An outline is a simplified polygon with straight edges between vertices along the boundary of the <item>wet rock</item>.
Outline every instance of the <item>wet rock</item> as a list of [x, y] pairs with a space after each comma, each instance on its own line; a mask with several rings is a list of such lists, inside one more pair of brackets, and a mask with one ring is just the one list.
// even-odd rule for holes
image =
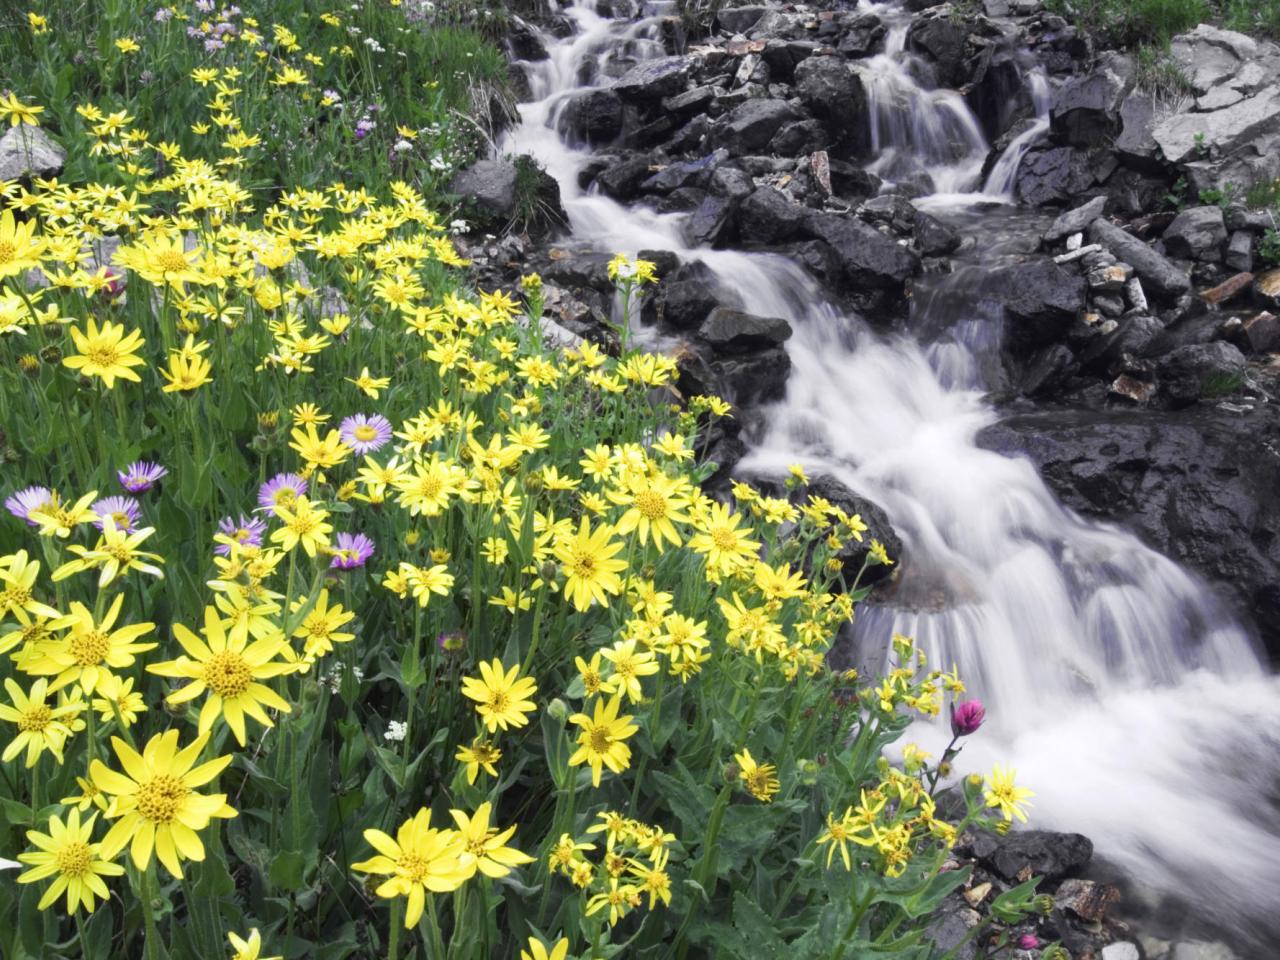
[[1168, 184], [1163, 178], [1144, 174], [1136, 170], [1122, 168], [1109, 179], [1107, 185], [1107, 196], [1117, 212], [1133, 215], [1137, 215], [1150, 210], [1157, 206], [1168, 191]]
[[1126, 358], [1143, 355], [1149, 346], [1162, 331], [1163, 327], [1159, 320], [1148, 316], [1137, 315], [1119, 320], [1115, 329], [1108, 334], [1099, 334], [1090, 339], [1080, 352], [1079, 358], [1082, 368], [1105, 376]]
[[695, 64], [694, 57], [675, 56], [643, 61], [614, 82], [612, 90], [625, 101], [631, 103], [652, 103], [684, 91]]
[[709, 180], [716, 167], [728, 156], [722, 152], [716, 152], [692, 161], [667, 164], [642, 183], [641, 190], [645, 192], [667, 193], [683, 187], [703, 187]]
[[1274, 269], [1256, 276], [1252, 289], [1253, 298], [1259, 305], [1271, 310], [1280, 310], [1280, 269]]
[[[835, 477], [824, 474], [812, 477], [806, 491], [794, 491], [790, 499], [798, 505], [804, 503], [809, 495], [823, 497], [848, 514], [859, 516], [867, 527], [860, 542], [852, 537], [836, 555], [841, 562], [843, 574], [851, 582], [861, 569], [868, 555], [871, 540], [877, 540], [884, 546], [890, 557], [896, 560], [903, 556], [904, 546], [883, 508], [857, 493]], [[872, 566], [862, 576], [863, 585], [872, 585], [891, 577], [895, 566]], [[786, 495], [782, 490], [775, 495]]]
[[508, 52], [513, 60], [540, 61], [548, 59], [548, 52], [537, 32], [531, 25], [517, 16], [511, 16], [508, 23], [505, 39]]
[[786, 392], [786, 383], [791, 367], [791, 360], [785, 349], [777, 347], [757, 353], [740, 356], [716, 358], [707, 365], [720, 384], [721, 397], [740, 407], [749, 407], [782, 399]]
[[1222, 209], [1216, 205], [1189, 208], [1180, 212], [1164, 233], [1163, 239], [1168, 255], [1178, 258], [1212, 261], [1221, 260], [1221, 248], [1228, 238]]
[[1079, 368], [1072, 349], [1063, 344], [1051, 344], [1040, 351], [1026, 366], [1018, 380], [1018, 392], [1024, 396], [1031, 397], [1047, 396], [1061, 386], [1067, 378]]
[[829, 158], [826, 165], [833, 193], [842, 199], [855, 202], [878, 195], [882, 182], [877, 176], [868, 172], [862, 167], [856, 164], [834, 158]]
[[955, 251], [962, 242], [962, 237], [957, 231], [928, 213], [918, 211], [914, 218], [915, 244], [920, 253], [925, 256], [944, 256]]
[[1018, 169], [1015, 181], [1015, 193], [1021, 202], [1034, 206], [1068, 201], [1091, 187], [1096, 179], [1087, 154], [1069, 147], [1042, 147], [1028, 152]]
[[1191, 286], [1189, 277], [1166, 257], [1149, 247], [1138, 238], [1100, 217], [1089, 228], [1089, 240], [1099, 243], [1119, 258], [1132, 265], [1148, 291], [1173, 300], [1188, 292]]
[[979, 433], [979, 445], [1009, 455], [1026, 455], [1066, 506], [1086, 516], [1127, 526], [1150, 546], [1208, 578], [1231, 603], [1235, 614], [1255, 624], [1270, 651], [1280, 655], [1280, 601], [1275, 586], [1280, 577], [1280, 470], [1280, 410], [1269, 404], [1241, 413], [1200, 405], [1177, 411], [1114, 409], [1102, 412], [1054, 410], [1011, 417]]
[[664, 98], [661, 102], [662, 109], [667, 113], [679, 115], [688, 115], [702, 113], [710, 109], [717, 97], [716, 87], [704, 85]]
[[566, 289], [580, 293], [584, 288], [603, 293], [611, 293], [615, 285], [608, 273], [608, 264], [612, 258], [611, 254], [589, 251], [556, 254], [540, 272], [545, 279]]
[[[497, 229], [505, 229], [514, 225], [535, 233], [542, 233], [567, 226], [567, 217], [561, 205], [558, 183], [529, 157], [521, 156], [513, 160], [482, 160], [459, 172], [450, 183], [449, 190], [471, 206], [480, 225]], [[521, 216], [523, 203], [539, 211], [526, 222], [515, 224], [515, 219]]]
[[1239, 272], [1252, 272], [1254, 263], [1253, 252], [1253, 236], [1245, 230], [1238, 230], [1230, 235], [1228, 246], [1223, 258], [1226, 266]]
[[1280, 320], [1271, 312], [1263, 311], [1244, 320], [1241, 326], [1237, 345], [1254, 353], [1261, 353], [1273, 351], [1280, 347]]
[[838, 139], [847, 143], [861, 135], [867, 124], [867, 105], [866, 92], [861, 79], [842, 58], [829, 56], [815, 56], [801, 63], [795, 70], [795, 89], [802, 102], [815, 116], [821, 119]]
[[965, 848], [979, 861], [1008, 882], [1020, 881], [1020, 875], [1027, 871], [1053, 882], [1085, 867], [1092, 858], [1093, 844], [1087, 837], [1074, 833], [1058, 833], [1046, 831], [1014, 831], [1003, 837], [985, 832], [964, 835], [957, 849]]
[[768, 148], [770, 152], [785, 157], [796, 157], [808, 155], [826, 146], [829, 140], [829, 136], [822, 122], [815, 119], [807, 119], [784, 125], [770, 142]]
[[1055, 905], [1060, 909], [1065, 910], [1086, 921], [1099, 922], [1105, 919], [1109, 910], [1121, 899], [1120, 891], [1116, 886], [1078, 878], [1070, 878], [1063, 881], [1053, 896]]
[[1167, 160], [1173, 163], [1182, 163], [1196, 159], [1205, 150], [1227, 155], [1245, 147], [1249, 142], [1261, 136], [1280, 132], [1280, 86], [1271, 86], [1250, 97], [1228, 107], [1207, 113], [1195, 112], [1178, 113], [1162, 121], [1153, 128], [1153, 136]]
[[1080, 147], [1098, 146], [1108, 142], [1120, 130], [1120, 107], [1133, 85], [1135, 73], [1133, 60], [1121, 55], [1112, 54], [1104, 57], [1089, 74], [1068, 81], [1055, 92], [1050, 114], [1052, 131], [1065, 143]]
[[778, 345], [786, 341], [792, 335], [792, 328], [785, 319], [762, 317], [723, 306], [714, 308], [699, 329], [698, 336], [720, 354], [732, 354], [750, 352]]
[[1083, 277], [1069, 269], [1045, 260], [1038, 260], [998, 268], [990, 272], [984, 280], [983, 295], [1003, 306], [1009, 324], [1006, 334], [1010, 346], [1016, 351], [1056, 341], [1085, 309], [1087, 284]]
[[825, 213], [809, 214], [803, 227], [809, 236], [827, 243], [837, 253], [849, 282], [885, 289], [901, 287], [904, 282], [919, 271], [920, 263], [916, 255], [874, 228], [858, 220]]
[[610, 166], [597, 175], [596, 183], [604, 194], [620, 202], [627, 202], [636, 198], [640, 191], [640, 187], [651, 175], [652, 158], [645, 156], [631, 158]]
[[752, 99], [736, 107], [717, 122], [713, 130], [715, 142], [735, 156], [747, 155], [765, 148], [784, 124], [801, 119], [796, 109], [787, 101], [775, 99]]
[[737, 166], [719, 166], [712, 174], [708, 182], [708, 188], [711, 193], [717, 196], [740, 200], [748, 196], [756, 189], [754, 182], [749, 174]]
[[701, 325], [708, 315], [720, 303], [708, 284], [701, 280], [692, 278], [666, 281], [660, 285], [655, 304], [655, 320], [676, 329], [687, 330], [694, 329]]
[[743, 201], [738, 214], [739, 233], [744, 241], [771, 244], [787, 241], [799, 233], [809, 212], [806, 208], [794, 204], [779, 191], [771, 187], [763, 187], [755, 191]]
[[748, 5], [735, 7], [725, 7], [717, 12], [715, 21], [718, 28], [731, 34], [745, 33], [754, 27], [769, 8], [762, 5]]
[[966, 58], [967, 40], [971, 26], [962, 21], [945, 15], [914, 19], [908, 30], [906, 41], [907, 48], [928, 58], [934, 64], [940, 85], [955, 88], [962, 86], [967, 81]]
[[24, 125], [10, 127], [0, 138], [0, 181], [25, 179], [32, 177], [53, 177], [62, 171], [66, 158], [66, 151], [52, 140], [42, 128]]
[[1004, 45], [986, 47], [979, 54], [965, 97], [989, 141], [995, 141], [1010, 128], [1014, 121], [1032, 112], [1032, 98], [1025, 76], [1015, 51]]
[[869, 56], [879, 50], [887, 33], [887, 28], [878, 16], [871, 12], [858, 17], [848, 25], [843, 36], [837, 45], [837, 52], [845, 57], [858, 58]]
[[611, 90], [595, 90], [575, 97], [568, 103], [562, 116], [562, 122], [569, 133], [578, 142], [594, 145], [599, 145], [614, 140], [622, 132], [624, 121], [624, 108], [621, 98]]
[[779, 40], [770, 40], [761, 53], [762, 58], [768, 65], [774, 82], [792, 82], [797, 66], [819, 52], [820, 45], [814, 41], [796, 40], [789, 41]]
[[1083, 231], [1095, 220], [1103, 215], [1108, 201], [1106, 196], [1099, 196], [1082, 205], [1060, 214], [1043, 236], [1046, 242], [1053, 243]]
[[1243, 383], [1247, 365], [1246, 359], [1236, 346], [1222, 341], [1203, 344], [1190, 344], [1176, 349], [1160, 359], [1157, 369], [1161, 393], [1173, 407], [1187, 406], [1204, 397], [1216, 397], [1232, 392]]
[[708, 195], [695, 210], [685, 225], [685, 231], [690, 242], [699, 245], [713, 245], [727, 238], [729, 226], [732, 222], [737, 204], [730, 199]]

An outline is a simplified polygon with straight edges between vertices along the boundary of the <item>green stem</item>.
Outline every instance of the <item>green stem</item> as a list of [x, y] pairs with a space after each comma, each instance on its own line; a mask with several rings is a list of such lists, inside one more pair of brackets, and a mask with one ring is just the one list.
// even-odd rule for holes
[[160, 960], [163, 954], [153, 910], [154, 892], [154, 875], [155, 867], [154, 862], [149, 864], [140, 874], [141, 904], [143, 915], [145, 935], [145, 954], [146, 960]]
[[399, 943], [404, 905], [398, 898], [392, 900], [391, 907], [387, 960], [398, 960], [399, 952]]
[[428, 920], [431, 930], [431, 940], [430, 949], [433, 960], [444, 960], [445, 956], [442, 933], [438, 919], [435, 897], [432, 893], [427, 892], [427, 902]]
[[858, 929], [861, 921], [867, 910], [870, 906], [875, 894], [874, 887], [869, 887], [865, 896], [855, 907], [853, 915], [843, 937], [832, 954], [830, 960], [840, 960], [844, 955], [845, 951]]

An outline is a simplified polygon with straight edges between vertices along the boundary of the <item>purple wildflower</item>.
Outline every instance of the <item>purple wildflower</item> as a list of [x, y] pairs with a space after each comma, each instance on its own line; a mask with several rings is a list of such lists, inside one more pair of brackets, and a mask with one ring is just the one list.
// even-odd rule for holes
[[162, 23], [166, 23], [173, 18], [173, 9], [166, 7], [157, 10], [154, 15], [155, 22]]
[[294, 499], [307, 494], [308, 486], [307, 480], [295, 473], [280, 473], [262, 485], [259, 490], [258, 497], [259, 506], [264, 509], [273, 510], [277, 507], [290, 505]]
[[5, 507], [10, 513], [34, 526], [39, 525], [29, 518], [31, 513], [48, 505], [54, 498], [54, 494], [47, 488], [42, 486], [30, 486], [11, 495], [5, 501]]
[[962, 702], [958, 706], [953, 703], [951, 707], [951, 727], [954, 737], [965, 736], [976, 732], [984, 722], [985, 716], [985, 708], [980, 700], [975, 699]]
[[466, 645], [466, 634], [461, 631], [448, 631], [439, 634], [437, 637], [437, 645], [441, 651], [452, 654], [462, 652]]
[[1024, 950], [1034, 950], [1040, 948], [1040, 940], [1033, 934], [1028, 933], [1020, 936], [1018, 940], [1018, 947]]
[[393, 432], [391, 423], [383, 416], [377, 414], [371, 415], [357, 414], [346, 418], [341, 422], [339, 431], [342, 441], [359, 454], [363, 454], [376, 451], [390, 441]]
[[330, 567], [332, 569], [350, 570], [364, 566], [375, 551], [375, 543], [363, 533], [352, 534], [343, 532], [336, 535]]
[[[237, 518], [227, 517], [219, 521], [219, 532], [242, 546], [260, 547], [267, 528], [266, 521], [241, 514]], [[215, 547], [215, 553], [225, 556], [231, 555], [231, 544], [221, 543]]]
[[198, 11], [204, 13], [211, 12], [214, 8], [214, 4], [213, 0], [196, 0], [195, 6]]
[[122, 471], [116, 471], [119, 481], [126, 491], [135, 495], [148, 491], [163, 477], [168, 473], [168, 469], [154, 462], [144, 461], [136, 461]]
[[97, 515], [93, 523], [99, 530], [104, 529], [104, 517], [110, 516], [117, 530], [132, 532], [136, 530], [142, 515], [136, 500], [131, 497], [117, 495], [98, 500], [92, 506], [93, 512]]

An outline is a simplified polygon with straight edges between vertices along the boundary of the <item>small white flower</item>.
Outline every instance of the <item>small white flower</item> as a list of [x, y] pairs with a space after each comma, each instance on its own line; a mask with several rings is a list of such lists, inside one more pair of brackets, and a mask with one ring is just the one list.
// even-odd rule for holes
[[449, 164], [439, 153], [432, 156], [430, 163], [430, 167], [435, 170], [440, 171], [444, 171], [449, 169]]
[[407, 731], [407, 725], [403, 722], [393, 720], [389, 722], [383, 738], [389, 741], [396, 742], [404, 741]]
[[398, 153], [404, 153], [412, 150], [412, 145], [408, 140], [400, 139], [393, 144], [393, 150]]
[[469, 232], [469, 225], [466, 220], [459, 219], [451, 222], [450, 227], [455, 233], [464, 234]]

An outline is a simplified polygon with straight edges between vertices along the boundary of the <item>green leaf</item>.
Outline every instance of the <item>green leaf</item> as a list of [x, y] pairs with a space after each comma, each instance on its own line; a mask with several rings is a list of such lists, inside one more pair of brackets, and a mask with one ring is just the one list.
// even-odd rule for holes
[[278, 889], [293, 892], [300, 890], [304, 885], [305, 859], [302, 854], [296, 851], [281, 851], [271, 862], [269, 873], [270, 882]]

